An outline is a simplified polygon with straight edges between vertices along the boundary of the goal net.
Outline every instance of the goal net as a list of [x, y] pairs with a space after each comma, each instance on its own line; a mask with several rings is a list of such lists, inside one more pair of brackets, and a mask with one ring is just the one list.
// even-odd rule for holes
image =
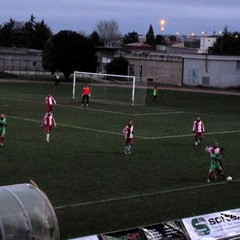
[[118, 75], [98, 73], [83, 72], [75, 71], [73, 77], [73, 99], [82, 99], [82, 89], [85, 83], [89, 85], [91, 89], [91, 93], [90, 100], [94, 102], [111, 103], [138, 105], [145, 105], [147, 88], [147, 82], [139, 79], [137, 80], [134, 76]]

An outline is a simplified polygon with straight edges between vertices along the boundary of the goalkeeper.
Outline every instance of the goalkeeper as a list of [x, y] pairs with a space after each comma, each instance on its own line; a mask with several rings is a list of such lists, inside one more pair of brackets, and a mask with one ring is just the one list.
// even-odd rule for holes
[[82, 91], [82, 102], [81, 106], [84, 106], [85, 100], [86, 98], [86, 107], [88, 107], [90, 94], [91, 94], [91, 90], [87, 83], [86, 83], [83, 88]]
[[4, 139], [6, 133], [7, 123], [6, 118], [4, 114], [0, 114], [0, 145], [2, 148]]

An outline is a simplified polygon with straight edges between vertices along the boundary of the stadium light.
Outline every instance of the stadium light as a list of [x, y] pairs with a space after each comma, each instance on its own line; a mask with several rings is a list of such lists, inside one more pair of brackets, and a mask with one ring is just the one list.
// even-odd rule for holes
[[160, 29], [162, 33], [162, 35], [165, 29], [165, 20], [163, 19], [161, 20], [160, 21]]
[[161, 36], [162, 34], [161, 39], [161, 45], [162, 45], [163, 31], [164, 33], [165, 27], [165, 21], [163, 18], [161, 21], [160, 19], [160, 24]]

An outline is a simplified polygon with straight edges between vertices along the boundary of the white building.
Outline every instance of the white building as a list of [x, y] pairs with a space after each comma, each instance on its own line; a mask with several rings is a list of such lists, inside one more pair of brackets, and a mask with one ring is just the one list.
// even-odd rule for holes
[[196, 86], [205, 86], [217, 88], [234, 88], [240, 86], [240, 56], [228, 56], [201, 54], [187, 54], [183, 56], [183, 85]]
[[219, 36], [204, 36], [204, 35], [200, 37], [200, 49], [198, 49], [198, 52], [199, 54], [208, 53], [208, 48], [213, 46], [216, 41], [218, 37]]

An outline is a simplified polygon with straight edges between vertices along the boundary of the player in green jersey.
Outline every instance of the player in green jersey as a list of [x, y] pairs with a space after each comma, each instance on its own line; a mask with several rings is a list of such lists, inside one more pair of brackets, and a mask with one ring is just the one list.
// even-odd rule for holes
[[6, 132], [7, 125], [6, 118], [4, 114], [0, 114], [0, 146], [3, 146], [3, 142]]

